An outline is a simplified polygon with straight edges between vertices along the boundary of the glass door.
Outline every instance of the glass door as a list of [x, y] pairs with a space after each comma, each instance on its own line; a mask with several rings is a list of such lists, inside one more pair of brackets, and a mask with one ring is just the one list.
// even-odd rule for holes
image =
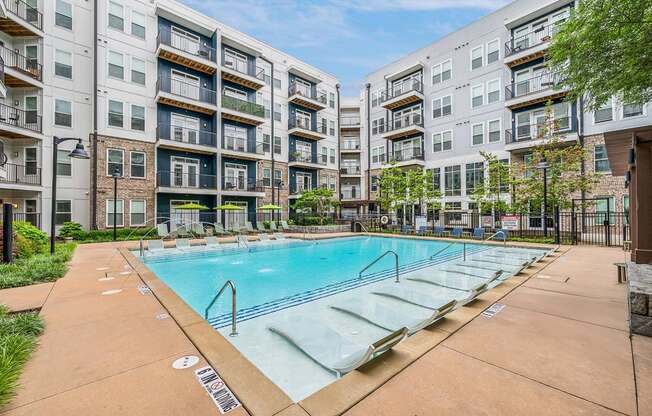
[[239, 53], [230, 49], [225, 49], [224, 54], [224, 65], [241, 73], [248, 74], [248, 60], [247, 56]]
[[312, 175], [308, 173], [297, 172], [296, 175], [296, 189], [297, 193], [301, 193], [306, 190], [311, 190], [312, 188]]
[[182, 50], [188, 52], [192, 54], [198, 55], [200, 47], [200, 38], [197, 36], [188, 32], [173, 26], [171, 29], [171, 45], [177, 49]]
[[248, 203], [245, 201], [228, 201], [224, 201], [225, 204], [230, 204], [235, 205], [241, 208], [241, 210], [235, 211], [224, 211], [225, 221], [225, 228], [232, 230], [239, 230], [245, 227], [247, 218], [248, 207]]
[[308, 112], [303, 111], [298, 109], [296, 109], [296, 115], [295, 115], [297, 123], [297, 127], [299, 127], [305, 129], [311, 130], [311, 114]]
[[538, 110], [533, 112], [532, 113], [532, 125], [534, 125], [536, 129], [536, 138], [542, 138], [546, 135], [553, 133], [546, 130], [550, 130], [546, 124], [546, 117], [545, 110]]
[[[25, 122], [29, 125], [37, 124], [38, 114], [38, 96], [26, 96], [25, 99]], [[16, 123], [20, 123], [20, 118], [16, 114]]]
[[24, 158], [25, 174], [26, 176], [31, 175], [37, 175], [38, 171], [37, 148], [35, 147], [24, 148]]
[[27, 70], [35, 75], [38, 75], [38, 45], [25, 45], [26, 67]]
[[525, 26], [514, 31], [514, 35], [513, 46], [516, 51], [528, 48], [530, 43], [529, 40], [529, 26]]
[[298, 155], [297, 161], [312, 162], [312, 148], [311, 144], [304, 142], [300, 141], [296, 141], [296, 151]]
[[531, 137], [530, 118], [530, 114], [526, 112], [524, 113], [518, 113], [516, 117], [517, 140], [520, 139], [526, 139]]
[[200, 122], [198, 118], [182, 116], [178, 114], [172, 113], [171, 116], [172, 140], [182, 142], [193, 144], [197, 144], [200, 126]]
[[297, 78], [295, 78], [295, 83], [296, 93], [307, 97], [311, 97], [312, 96], [311, 92], [312, 88], [311, 84], [301, 79]]
[[180, 158], [173, 157], [171, 162], [172, 166], [172, 182], [174, 187], [193, 188], [199, 188], [199, 160], [196, 159]]
[[225, 189], [229, 190], [246, 191], [247, 173], [247, 166], [238, 164], [227, 163], [225, 166]]
[[173, 70], [171, 73], [171, 93], [185, 97], [197, 100], [199, 99], [200, 79], [197, 77]]

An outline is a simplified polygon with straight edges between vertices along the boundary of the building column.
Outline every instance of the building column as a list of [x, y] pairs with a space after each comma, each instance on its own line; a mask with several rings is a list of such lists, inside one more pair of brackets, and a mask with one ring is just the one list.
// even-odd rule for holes
[[631, 239], [632, 243], [632, 247], [631, 260], [636, 263], [643, 264], [652, 263], [652, 145], [652, 141], [645, 141], [635, 136], [633, 139], [633, 147], [635, 150], [635, 166], [630, 168], [631, 173], [630, 194]]

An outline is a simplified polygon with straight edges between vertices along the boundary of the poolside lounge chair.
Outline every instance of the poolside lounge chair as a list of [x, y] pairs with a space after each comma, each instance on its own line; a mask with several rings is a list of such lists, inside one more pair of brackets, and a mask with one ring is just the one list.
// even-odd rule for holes
[[257, 232], [253, 227], [252, 223], [250, 221], [246, 221], [245, 224], [245, 228], [244, 228], [247, 233], [250, 233], [254, 234]]
[[162, 223], [157, 225], [157, 234], [160, 238], [164, 238], [169, 236], [168, 225], [164, 223]]
[[218, 243], [217, 237], [213, 236], [206, 236], [204, 239], [206, 248], [214, 248], [218, 246], [219, 246], [219, 241]]
[[281, 220], [280, 223], [282, 229], [287, 232], [290, 231], [290, 228], [287, 222], [288, 221]]
[[176, 233], [178, 229], [178, 224], [176, 222], [172, 221], [170, 221], [170, 234]]
[[473, 229], [472, 238], [475, 239], [483, 240], [484, 238], [485, 232], [483, 228], [479, 227]]
[[278, 230], [276, 225], [275, 221], [271, 221], [269, 222], [270, 230], [272, 231], [276, 231]]
[[439, 226], [435, 226], [432, 233], [434, 236], [441, 237], [445, 232], [445, 231], [444, 227]]
[[410, 225], [404, 225], [402, 226], [401, 227], [401, 233], [408, 234], [414, 233], [414, 228]]
[[270, 234], [265, 233], [261, 233], [257, 235], [260, 242], [267, 242], [271, 241], [269, 235]]
[[450, 235], [451, 237], [460, 238], [461, 238], [462, 234], [463, 231], [461, 227], [454, 227], [451, 232]]
[[420, 235], [425, 235], [430, 234], [430, 227], [426, 226], [420, 226], [417, 231], [417, 234]]
[[486, 256], [479, 254], [481, 255], [474, 255], [467, 258], [468, 261], [474, 261], [493, 264], [500, 266], [505, 266], [513, 268], [520, 267], [525, 263], [530, 264], [534, 263], [538, 259], [533, 256], [529, 258], [523, 259], [518, 259], [507, 256], [502, 258], [498, 258]]
[[185, 238], [177, 238], [175, 241], [175, 245], [177, 249], [184, 250], [190, 249], [190, 243], [189, 239]]
[[265, 227], [263, 222], [261, 221], [257, 221], [256, 224], [256, 228], [259, 232], [263, 232], [263, 233], [267, 231]]
[[[447, 302], [451, 299], [447, 298], [428, 295], [412, 289], [392, 287], [384, 287], [372, 291], [373, 294], [391, 298], [404, 302], [434, 310], [438, 309], [445, 302]], [[456, 309], [473, 301], [481, 292], [475, 291], [460, 299], [457, 299]]]
[[223, 227], [222, 224], [218, 223], [215, 223], [214, 225], [215, 233], [218, 234], [222, 235], [229, 234]]
[[147, 242], [147, 246], [148, 252], [154, 253], [163, 251], [165, 249], [163, 240], [150, 240]]
[[466, 267], [495, 272], [498, 268], [503, 269], [504, 273], [512, 276], [518, 274], [529, 266], [532, 263], [529, 261], [525, 261], [518, 265], [501, 264], [491, 263], [479, 261], [467, 260], [468, 261], [459, 262], [455, 264], [455, 266]]
[[442, 305], [431, 314], [418, 316], [413, 316], [405, 314], [375, 302], [363, 301], [356, 299], [351, 299], [330, 306], [331, 308], [348, 314], [368, 322], [374, 325], [389, 331], [394, 331], [403, 327], [407, 327], [410, 335], [426, 327], [431, 325], [442, 318], [448, 313], [453, 310], [457, 302], [456, 300], [452, 300]]
[[363, 345], [346, 338], [328, 326], [309, 318], [299, 316], [285, 322], [274, 323], [267, 328], [284, 338], [321, 366], [335, 373], [338, 377], [351, 371], [389, 350], [407, 337], [408, 328], [401, 328], [369, 345]]
[[206, 234], [206, 232], [202, 224], [198, 223], [193, 223], [191, 227], [192, 231], [193, 234], [197, 236], [202, 236]]
[[489, 279], [478, 282], [467, 278], [454, 278], [448, 277], [442, 281], [437, 279], [435, 276], [422, 276], [406, 277], [407, 280], [415, 281], [429, 284], [444, 288], [469, 292], [472, 297], [475, 297], [482, 293], [486, 292], [490, 288], [489, 285], [495, 281], [497, 281], [502, 274], [503, 270], [495, 271], [494, 276]]
[[275, 240], [284, 240], [286, 239], [284, 235], [285, 234], [279, 233], [281, 232], [272, 233]]

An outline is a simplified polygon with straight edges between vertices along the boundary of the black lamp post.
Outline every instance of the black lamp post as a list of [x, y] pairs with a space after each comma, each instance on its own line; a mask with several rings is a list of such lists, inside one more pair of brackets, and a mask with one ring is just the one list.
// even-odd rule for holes
[[[117, 168], [116, 167], [112, 173], [112, 177], [114, 181], [113, 216], [113, 241], [117, 241], [117, 227], [116, 223], [117, 217], [117, 182], [122, 176], [120, 169]], [[124, 213], [124, 206], [123, 211]]]
[[[280, 201], [280, 190], [283, 185], [283, 183], [280, 179], [279, 181], [277, 181], [275, 185], [277, 189], [277, 200]], [[280, 210], [276, 212], [279, 212], [279, 220], [282, 216], [281, 217], [282, 210]], [[274, 216], [273, 212], [272, 215], [273, 216]]]
[[53, 164], [52, 185], [51, 219], [50, 236], [50, 253], [52, 256], [55, 252], [55, 236], [56, 228], [55, 230], [56, 210], [56, 193], [57, 165], [58, 145], [63, 142], [75, 140], [78, 142], [74, 150], [68, 154], [69, 157], [77, 159], [90, 159], [90, 157], [84, 148], [81, 138], [60, 138], [54, 135], [53, 140], [53, 150], [52, 148], [53, 155], [52, 160]]
[[545, 158], [536, 166], [543, 171], [543, 223], [544, 237], [548, 237], [547, 220], [547, 169], [550, 167]]

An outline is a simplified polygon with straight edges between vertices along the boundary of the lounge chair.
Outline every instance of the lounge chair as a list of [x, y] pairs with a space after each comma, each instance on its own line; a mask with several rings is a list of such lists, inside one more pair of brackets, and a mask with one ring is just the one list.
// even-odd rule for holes
[[257, 232], [253, 227], [252, 223], [250, 221], [246, 221], [245, 224], [245, 231], [248, 233], [254, 234]]
[[271, 241], [269, 235], [270, 234], [265, 233], [261, 233], [257, 235], [260, 242], [267, 242]]
[[157, 235], [161, 238], [165, 238], [169, 236], [168, 226], [166, 223], [162, 223], [157, 225]]
[[216, 223], [215, 222], [214, 227], [216, 234], [222, 235], [229, 234], [223, 227], [222, 224], [218, 223]]
[[175, 241], [175, 245], [177, 249], [184, 250], [190, 249], [190, 243], [189, 239], [185, 238], [177, 238]]
[[276, 231], [278, 230], [276, 225], [275, 221], [271, 221], [269, 222], [270, 230], [272, 231]]
[[[457, 265], [445, 264], [434, 269], [446, 273], [446, 275], [462, 277], [466, 279], [490, 279], [500, 268], [482, 268], [480, 269], [471, 265], [462, 265], [464, 266]], [[502, 276], [503, 280], [511, 276], [510, 273], [503, 271]]]
[[177, 233], [178, 228], [178, 224], [176, 222], [172, 221], [170, 223], [170, 234]]
[[206, 232], [202, 224], [198, 223], [193, 223], [191, 227], [192, 231], [193, 234], [197, 236], [202, 236], [206, 234]]
[[321, 366], [335, 373], [338, 377], [351, 371], [370, 361], [376, 357], [389, 350], [407, 337], [408, 328], [401, 328], [369, 345], [363, 345], [346, 338], [331, 328], [316, 320], [301, 316], [297, 316], [285, 322], [274, 323], [267, 328], [284, 338]]
[[434, 236], [441, 237], [445, 232], [445, 231], [444, 227], [439, 226], [435, 226], [432, 233]]
[[450, 235], [451, 237], [460, 238], [461, 238], [462, 234], [463, 231], [461, 227], [454, 227], [451, 232]]
[[281, 228], [286, 232], [290, 231], [290, 228], [287, 222], [288, 221], [281, 220], [283, 221], [280, 221]]
[[483, 240], [484, 238], [485, 232], [483, 228], [479, 227], [473, 229], [472, 238], [475, 239]]
[[286, 239], [283, 233], [277, 232], [272, 234], [275, 240], [284, 240]]
[[148, 252], [154, 253], [163, 251], [165, 249], [163, 240], [150, 240], [147, 242], [147, 246]]
[[414, 228], [410, 225], [403, 225], [405, 226], [401, 226], [401, 233], [408, 234], [414, 233]]
[[420, 226], [417, 231], [417, 234], [420, 235], [425, 235], [430, 234], [430, 227], [426, 226]]
[[529, 266], [532, 263], [529, 261], [525, 261], [519, 265], [498, 264], [494, 263], [489, 263], [480, 261], [466, 260], [468, 261], [459, 262], [455, 264], [455, 266], [462, 267], [466, 267], [483, 270], [495, 272], [499, 269], [503, 269], [504, 273], [510, 276], [518, 274]]
[[348, 314], [368, 322], [374, 325], [389, 331], [395, 331], [403, 327], [408, 328], [408, 333], [412, 334], [426, 327], [431, 325], [442, 318], [448, 313], [454, 309], [457, 302], [456, 300], [452, 300], [442, 305], [431, 314], [423, 314], [420, 316], [413, 316], [405, 314], [375, 302], [363, 301], [356, 299], [352, 299], [330, 306], [331, 308]]
[[513, 268], [520, 267], [525, 263], [531, 264], [535, 262], [537, 258], [533, 256], [529, 258], [523, 259], [518, 259], [507, 256], [500, 258], [491, 257], [480, 254], [478, 255], [473, 255], [467, 258], [468, 261], [474, 261], [494, 264], [500, 266], [505, 266]]
[[[372, 291], [373, 294], [391, 298], [407, 303], [435, 310], [439, 308], [446, 302], [450, 301], [450, 298], [446, 298], [441, 296], [431, 296], [412, 289], [393, 287], [386, 288], [380, 288]], [[481, 293], [475, 292], [471, 292], [466, 296], [457, 300], [456, 309], [469, 303], [474, 300]]]
[[257, 221], [256, 224], [256, 229], [260, 232], [264, 233], [268, 231], [266, 229], [263, 222], [261, 221]]
[[489, 289], [489, 285], [495, 281], [497, 281], [502, 274], [503, 270], [498, 270], [490, 279], [480, 279], [472, 280], [472, 278], [454, 277], [449, 276], [439, 281], [435, 276], [422, 276], [406, 277], [407, 280], [415, 281], [429, 284], [444, 288], [468, 292], [475, 297]]
[[219, 241], [218, 243], [217, 237], [213, 236], [206, 236], [204, 239], [206, 248], [214, 248], [219, 246]]

